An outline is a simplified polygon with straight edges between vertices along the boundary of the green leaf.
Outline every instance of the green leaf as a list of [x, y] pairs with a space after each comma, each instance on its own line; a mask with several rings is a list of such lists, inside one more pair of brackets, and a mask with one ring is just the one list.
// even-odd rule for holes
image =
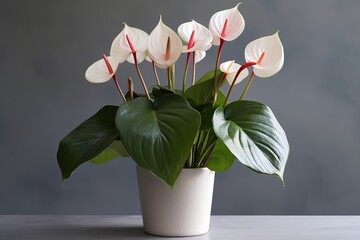
[[81, 124], [71, 132], [60, 142], [57, 154], [57, 160], [61, 170], [63, 180], [69, 178], [76, 168], [83, 163], [89, 161], [97, 156], [101, 153], [115, 140], [120, 137], [115, 127], [115, 117], [118, 106], [105, 106], [93, 116]]
[[201, 123], [200, 130], [206, 130], [212, 128], [213, 126], [212, 120], [214, 111], [218, 108], [216, 107], [223, 105], [225, 98], [224, 94], [220, 91], [218, 94], [218, 97], [214, 107], [211, 103], [204, 104], [199, 106], [192, 106], [201, 113]]
[[102, 164], [107, 162], [113, 159], [121, 157], [128, 157], [130, 156], [126, 150], [122, 142], [123, 141], [117, 140], [112, 143], [104, 150], [97, 156], [91, 160], [92, 163], [97, 164]]
[[213, 107], [211, 103], [207, 104], [204, 104], [198, 107], [194, 107], [200, 112], [201, 116], [201, 123], [200, 130], [204, 130], [212, 128], [212, 122], [213, 114], [216, 108], [217, 107]]
[[[195, 84], [198, 84], [209, 80], [213, 80], [214, 76], [214, 70], [212, 70], [210, 71], [205, 74], [198, 80], [197, 80]], [[217, 71], [216, 76], [219, 81], [222, 78], [223, 74], [220, 69], [217, 69]]]
[[157, 85], [153, 87], [152, 91], [153, 95], [155, 98], [161, 96], [161, 95], [170, 94], [175, 94], [175, 92], [167, 88], [162, 86]]
[[215, 111], [213, 119], [214, 130], [219, 139], [223, 142], [241, 163], [255, 171], [261, 173], [277, 175], [283, 180], [283, 175], [289, 152], [289, 146], [285, 132], [280, 125], [269, 107], [261, 103], [252, 101], [241, 101], [241, 100], [229, 104], [224, 108], [220, 107]]
[[122, 105], [119, 109], [116, 116], [116, 126], [119, 131], [121, 137], [124, 145], [131, 156], [137, 164], [153, 173], [169, 185], [174, 186], [176, 180], [189, 156], [191, 148], [200, 125], [200, 116], [199, 112], [193, 109], [184, 97], [176, 94], [166, 94], [158, 96], [153, 102], [145, 98], [137, 98]]
[[[134, 91], [133, 94], [133, 98], [143, 97], [147, 97], [146, 94], [138, 93]], [[128, 101], [132, 100], [130, 93], [131, 92], [127, 92], [125, 95], [126, 100]], [[151, 99], [153, 97], [151, 92], [150, 95]]]
[[[184, 94], [184, 97], [186, 97], [193, 107], [194, 105], [199, 106], [207, 103], [211, 103], [213, 98], [214, 84], [214, 69], [206, 74], [196, 82], [196, 84], [187, 89]], [[223, 73], [219, 70], [218, 69], [216, 77], [219, 82], [222, 77]]]
[[231, 167], [235, 159], [234, 155], [231, 152], [222, 141], [218, 141], [215, 146], [212, 152], [208, 161], [207, 166], [210, 170], [215, 171], [225, 171]]
[[[200, 112], [201, 116], [201, 125], [200, 130], [204, 130], [212, 128], [212, 120], [213, 114], [217, 106], [222, 106], [225, 100], [225, 96], [222, 91], [219, 91], [217, 99], [213, 107], [212, 101], [214, 88], [214, 70], [207, 73], [196, 82], [196, 84], [191, 87], [185, 92], [184, 97], [186, 97], [192, 106], [193, 107]], [[217, 72], [217, 80], [221, 80], [223, 74], [219, 69]]]
[[218, 93], [216, 101], [214, 105], [214, 106], [219, 107], [223, 105], [225, 101], [225, 97], [226, 98], [223, 92], [220, 90]]

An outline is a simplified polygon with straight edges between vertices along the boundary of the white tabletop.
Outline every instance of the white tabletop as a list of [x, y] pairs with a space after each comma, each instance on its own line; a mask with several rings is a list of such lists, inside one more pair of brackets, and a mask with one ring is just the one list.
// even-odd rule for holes
[[108, 239], [163, 239], [214, 240], [235, 240], [239, 239], [250, 240], [254, 239], [261, 240], [273, 239], [276, 240], [305, 240], [309, 239], [320, 240], [330, 240], [334, 239], [345, 240], [360, 240], [360, 216], [212, 216], [210, 230], [208, 234], [189, 238], [168, 238], [152, 236], [143, 232], [141, 216], [93, 216], [63, 215], [49, 216], [27, 215], [0, 215], [0, 239], [5, 240], [22, 239], [20, 240], [35, 239], [39, 240], [43, 239], [58, 240], [69, 239], [73, 240], [84, 239], [90, 240], [95, 239], [107, 240]]

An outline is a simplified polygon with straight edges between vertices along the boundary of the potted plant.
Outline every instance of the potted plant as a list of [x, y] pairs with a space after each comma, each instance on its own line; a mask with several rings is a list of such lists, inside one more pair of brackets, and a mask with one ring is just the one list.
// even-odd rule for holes
[[[227, 170], [233, 163], [235, 158], [250, 169], [260, 173], [276, 175], [282, 180], [285, 166], [289, 152], [289, 145], [284, 131], [268, 106], [259, 102], [243, 99], [254, 77], [266, 78], [275, 74], [282, 68], [284, 60], [284, 51], [278, 33], [257, 39], [249, 43], [245, 49], [245, 60], [242, 66], [230, 60], [220, 64], [221, 53], [225, 42], [234, 40], [244, 31], [245, 22], [237, 7], [217, 12], [210, 18], [209, 29], [193, 20], [180, 25], [178, 29], [178, 34], [165, 25], [161, 19], [150, 35], [143, 31], [125, 24], [124, 28], [112, 43], [109, 57], [105, 55], [86, 70], [85, 77], [91, 83], [101, 83], [113, 80], [119, 92], [123, 102], [120, 106], [105, 106], [71, 132], [60, 142], [57, 157], [62, 174], [63, 180], [67, 179], [79, 165], [89, 161], [100, 164], [119, 157], [131, 157], [136, 163], [144, 226], [146, 232], [157, 235], [170, 236], [188, 236], [207, 233], [209, 226], [214, 177], [214, 172]], [[116, 71], [119, 65], [127, 61], [135, 65], [144, 93], [134, 92], [132, 78], [127, 79], [128, 90], [126, 95], [120, 85], [124, 85], [124, 81], [118, 81]], [[196, 64], [204, 58], [210, 46], [217, 46], [217, 57], [214, 69], [196, 80]], [[138, 65], [146, 59], [152, 64], [154, 75], [154, 84], [150, 92], [145, 82]], [[181, 89], [175, 89], [175, 64], [182, 53], [187, 54]], [[248, 77], [247, 83], [239, 99], [229, 103], [229, 97], [235, 85]], [[167, 70], [167, 80], [159, 79], [157, 72], [158, 68]], [[231, 86], [225, 95], [222, 90], [222, 86], [227, 82]], [[191, 84], [187, 84], [188, 71], [191, 63]]]

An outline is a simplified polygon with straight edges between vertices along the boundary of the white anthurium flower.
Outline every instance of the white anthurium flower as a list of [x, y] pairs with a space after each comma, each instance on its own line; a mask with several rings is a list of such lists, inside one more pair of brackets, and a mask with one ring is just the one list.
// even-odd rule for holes
[[278, 72], [279, 72], [283, 65], [284, 61], [284, 51], [283, 46], [279, 37], [278, 32], [270, 36], [266, 36], [255, 40], [251, 42], [246, 46], [245, 51], [245, 58], [247, 62], [255, 62], [258, 64], [253, 65], [253, 70], [255, 75], [259, 77], [264, 78], [272, 76]]
[[116, 37], [113, 42], [111, 46], [110, 55], [118, 59], [119, 63], [123, 63], [126, 60], [131, 63], [134, 63], [134, 58], [132, 53], [136, 52], [137, 60], [138, 63], [142, 62], [146, 56], [146, 52], [147, 48], [149, 35], [142, 30], [136, 28], [130, 27], [125, 23], [124, 29]]
[[209, 24], [209, 29], [213, 35], [213, 39], [212, 44], [218, 46], [216, 45], [220, 45], [220, 39], [227, 41], [231, 41], [237, 38], [243, 31], [245, 27], [245, 22], [243, 17], [238, 9], [239, 3], [233, 8], [217, 12], [211, 18]]
[[178, 33], [181, 38], [186, 44], [183, 48], [182, 52], [185, 53], [195, 52], [195, 61], [196, 63], [202, 60], [206, 55], [205, 51], [211, 48], [212, 44], [211, 44], [213, 37], [211, 32], [204, 26], [198, 23], [194, 20], [181, 24], [178, 29]]
[[205, 58], [206, 54], [206, 52], [204, 51], [196, 51], [195, 54], [195, 63], [199, 62], [200, 61], [204, 58]]
[[[229, 84], [230, 85], [231, 85], [237, 73], [241, 66], [241, 65], [237, 63], [236, 64], [234, 60], [230, 61], [227, 61], [221, 64], [220, 65], [220, 70], [226, 74], [226, 78]], [[241, 71], [241, 72], [238, 76], [234, 84], [238, 84], [239, 83], [248, 76], [249, 72], [248, 69], [245, 69]]]
[[94, 63], [86, 70], [85, 75], [86, 80], [92, 83], [103, 83], [109, 81], [114, 75], [117, 69], [119, 64], [118, 59], [115, 58], [111, 56], [106, 57], [104, 54], [103, 58]]
[[[138, 63], [141, 63], [144, 59], [148, 58], [147, 53], [145, 52], [137, 52], [136, 55]], [[127, 58], [127, 61], [132, 64], [135, 64], [134, 58], [132, 54]]]
[[152, 61], [153, 63], [153, 61], [149, 55], [148, 50], [146, 53], [145, 60], [146, 60], [151, 63]]
[[183, 47], [183, 52], [205, 51], [206, 51], [211, 47], [211, 43], [213, 38], [212, 33], [204, 26], [198, 23], [194, 20], [192, 20], [192, 21], [181, 24], [178, 29], [178, 33], [181, 38], [186, 44], [187, 45]]
[[161, 16], [159, 22], [151, 33], [149, 37], [148, 46], [148, 53], [150, 58], [155, 62], [158, 67], [163, 68], [167, 68], [173, 65], [177, 61], [181, 54], [182, 50], [182, 42], [180, 38], [173, 30], [168, 27], [162, 22]]

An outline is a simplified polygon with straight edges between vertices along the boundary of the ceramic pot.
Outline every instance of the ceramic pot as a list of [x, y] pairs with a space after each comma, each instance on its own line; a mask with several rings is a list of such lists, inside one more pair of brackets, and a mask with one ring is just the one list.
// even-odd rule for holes
[[173, 189], [151, 173], [138, 165], [137, 167], [137, 174], [139, 191], [142, 213], [144, 231], [152, 235], [165, 236], [175, 236], [173, 237], [199, 235], [207, 233], [209, 229], [211, 210], [215, 173], [206, 168], [201, 168], [183, 169], [178, 178]]

